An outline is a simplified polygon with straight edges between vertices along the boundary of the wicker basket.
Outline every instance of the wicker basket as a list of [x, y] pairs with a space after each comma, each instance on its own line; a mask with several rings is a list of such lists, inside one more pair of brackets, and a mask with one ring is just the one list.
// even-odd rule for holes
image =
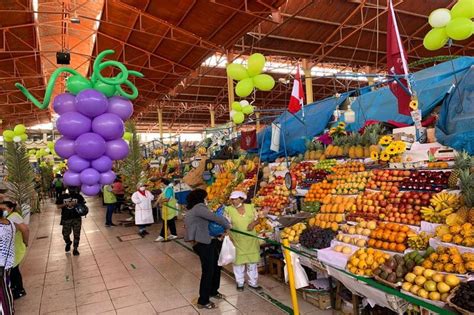
[[395, 289], [401, 288], [402, 285], [401, 284], [393, 283], [390, 282], [385, 280], [374, 274], [373, 278], [378, 282], [379, 282], [385, 285]]
[[447, 299], [447, 302], [449, 306], [453, 308], [458, 312], [463, 315], [473, 315], [474, 313], [474, 312], [470, 312], [460, 307], [452, 302], [451, 301], [454, 297], [459, 288], [460, 287], [457, 287], [450, 293]]

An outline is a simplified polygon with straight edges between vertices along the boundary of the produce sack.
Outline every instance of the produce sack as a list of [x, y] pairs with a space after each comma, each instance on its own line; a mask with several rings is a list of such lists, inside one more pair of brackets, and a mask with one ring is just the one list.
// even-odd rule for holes
[[230, 236], [225, 236], [223, 242], [222, 248], [219, 256], [218, 263], [219, 266], [223, 266], [234, 262], [236, 257], [236, 252], [235, 247], [229, 237]]
[[[294, 274], [295, 282], [295, 288], [298, 289], [309, 286], [309, 280], [307, 275], [303, 267], [301, 266], [298, 255], [296, 253], [290, 252], [290, 257], [291, 257]], [[285, 261], [284, 273], [285, 277], [285, 282], [288, 282], [288, 270], [286, 260]]]
[[[210, 223], [209, 221], [208, 227], [210, 236], [215, 237], [219, 236], [223, 234], [225, 230], [224, 227], [213, 221], [211, 221]], [[215, 213], [216, 215], [223, 216], [225, 207], [224, 206], [220, 206]]]

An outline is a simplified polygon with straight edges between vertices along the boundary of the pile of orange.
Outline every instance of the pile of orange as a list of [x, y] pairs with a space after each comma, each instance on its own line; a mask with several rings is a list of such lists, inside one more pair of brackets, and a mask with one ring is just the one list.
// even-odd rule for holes
[[370, 247], [398, 252], [404, 252], [407, 247], [407, 239], [409, 233], [413, 233], [408, 226], [392, 223], [379, 223], [379, 225], [376, 229], [371, 232], [369, 241], [368, 242], [368, 246]]
[[320, 209], [320, 213], [342, 213], [351, 211], [353, 207], [355, 202], [355, 198], [353, 197], [344, 197], [337, 195], [336, 196], [332, 195], [327, 195], [323, 198], [322, 202], [323, 204]]
[[330, 183], [326, 180], [321, 181], [323, 182], [313, 184], [310, 188], [308, 192], [305, 197], [305, 202], [308, 202], [321, 201], [334, 190], [337, 186], [338, 185], [334, 183]]
[[349, 162], [338, 164], [332, 168], [333, 172], [339, 174], [343, 173], [348, 174], [357, 172], [361, 172], [365, 171], [365, 167], [364, 163], [356, 161], [349, 161]]

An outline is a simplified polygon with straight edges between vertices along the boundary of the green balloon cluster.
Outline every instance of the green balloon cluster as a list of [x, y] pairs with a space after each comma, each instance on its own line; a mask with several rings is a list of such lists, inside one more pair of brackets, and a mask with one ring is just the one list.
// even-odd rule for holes
[[[83, 76], [75, 70], [67, 67], [60, 67], [54, 71], [47, 85], [43, 103], [39, 102], [22, 84], [16, 82], [15, 86], [36, 106], [41, 109], [47, 108], [50, 102], [56, 80], [64, 71], [73, 75], [67, 79], [66, 86], [67, 91], [74, 95], [86, 89], [94, 89], [99, 91], [108, 97], [118, 95], [130, 99], [135, 99], [138, 95], [138, 91], [135, 85], [129, 80], [129, 76], [143, 77], [143, 74], [137, 71], [127, 69], [121, 62], [109, 60], [102, 62], [106, 55], [114, 54], [114, 50], [105, 50], [98, 54], [93, 64], [93, 71], [90, 80]], [[101, 73], [106, 67], [114, 67], [120, 70], [119, 74], [112, 78], [106, 78]], [[126, 85], [131, 91], [131, 93], [125, 92], [121, 85]]]
[[15, 126], [13, 130], [4, 130], [3, 133], [3, 138], [5, 142], [14, 142], [18, 143], [22, 141], [26, 141], [28, 138], [26, 132], [26, 128], [23, 124], [19, 124]]
[[274, 88], [275, 83], [274, 78], [267, 74], [261, 74], [266, 63], [265, 57], [259, 53], [254, 53], [248, 59], [247, 64], [247, 68], [240, 64], [233, 63], [228, 65], [226, 69], [227, 75], [234, 80], [238, 81], [238, 82], [235, 88], [235, 93], [240, 97], [246, 97], [250, 95], [255, 88], [262, 91], [269, 91]]
[[239, 124], [243, 123], [245, 119], [245, 115], [249, 115], [253, 113], [254, 111], [254, 107], [247, 102], [249, 101], [243, 100], [239, 102], [233, 102], [232, 105], [232, 109], [230, 113], [232, 120], [235, 124]]
[[125, 132], [122, 138], [127, 141], [131, 141], [133, 137], [133, 134], [129, 132]]
[[433, 28], [425, 35], [423, 44], [426, 49], [432, 51], [437, 50], [445, 46], [449, 39], [458, 40], [467, 40], [474, 32], [474, 22], [470, 19], [474, 18], [474, 0], [459, 0], [453, 7], [451, 10], [444, 8], [437, 9], [432, 12], [429, 17], [429, 23]]

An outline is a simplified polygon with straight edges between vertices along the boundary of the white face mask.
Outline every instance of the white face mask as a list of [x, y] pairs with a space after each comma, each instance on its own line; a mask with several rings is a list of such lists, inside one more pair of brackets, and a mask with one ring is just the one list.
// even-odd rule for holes
[[139, 190], [143, 192], [144, 191], [147, 189], [144, 187], [139, 187]]

